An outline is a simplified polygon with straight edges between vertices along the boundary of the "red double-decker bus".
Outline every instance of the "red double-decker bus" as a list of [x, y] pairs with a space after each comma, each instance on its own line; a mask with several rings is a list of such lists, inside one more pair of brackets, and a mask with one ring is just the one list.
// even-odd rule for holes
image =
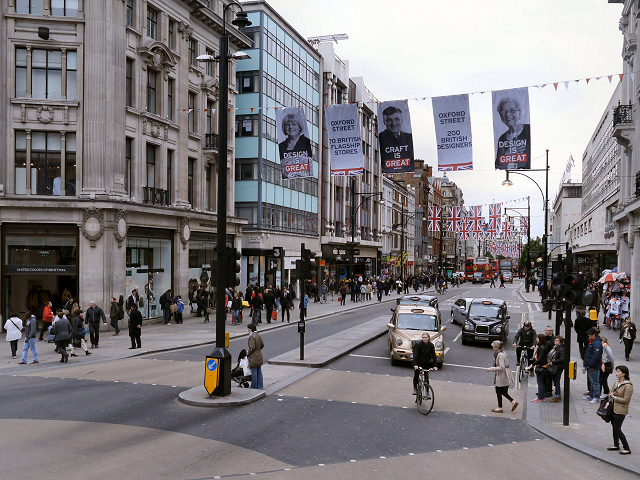
[[496, 260], [491, 260], [489, 261], [490, 269], [490, 275], [493, 277], [495, 277], [498, 272], [498, 261]]
[[465, 277], [467, 281], [473, 281], [474, 265], [474, 259], [472, 258], [467, 258], [465, 261]]

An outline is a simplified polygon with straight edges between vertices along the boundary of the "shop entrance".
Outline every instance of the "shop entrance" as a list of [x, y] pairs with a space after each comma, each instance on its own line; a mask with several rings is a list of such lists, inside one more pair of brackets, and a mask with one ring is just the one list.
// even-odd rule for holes
[[7, 309], [5, 319], [12, 313], [18, 313], [22, 319], [26, 311], [30, 310], [38, 319], [42, 319], [42, 314], [45, 303], [50, 300], [54, 314], [57, 309], [62, 309], [69, 297], [77, 298], [78, 287], [76, 275], [39, 274], [41, 275], [13, 274], [4, 276], [5, 294]]

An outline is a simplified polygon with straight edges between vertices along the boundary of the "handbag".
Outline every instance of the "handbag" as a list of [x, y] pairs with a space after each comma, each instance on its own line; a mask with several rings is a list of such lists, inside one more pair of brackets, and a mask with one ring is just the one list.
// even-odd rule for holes
[[602, 419], [604, 421], [608, 424], [611, 420], [611, 418], [613, 411], [613, 400], [609, 398], [600, 400], [600, 405], [596, 412]]
[[79, 338], [83, 338], [86, 336], [87, 332], [87, 331], [86, 327], [82, 326], [82, 328], [78, 329], [78, 336]]
[[611, 374], [613, 371], [613, 363], [611, 362], [604, 362], [604, 373], [607, 374]]
[[210, 315], [214, 313], [215, 313], [213, 309], [214, 308], [207, 307], [206, 309], [206, 313]]
[[171, 304], [170, 307], [170, 312], [172, 313], [176, 313], [178, 310], [178, 306], [175, 304]]
[[275, 310], [273, 310], [271, 314], [271, 319], [274, 321], [278, 320], [277, 319], [277, 311]]
[[542, 367], [535, 366], [535, 373], [538, 374], [543, 374], [545, 371], [546, 370]]

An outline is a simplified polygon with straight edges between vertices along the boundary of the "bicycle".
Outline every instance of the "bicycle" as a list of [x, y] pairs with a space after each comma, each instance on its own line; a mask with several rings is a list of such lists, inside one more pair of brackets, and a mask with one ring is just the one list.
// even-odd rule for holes
[[516, 376], [518, 383], [521, 383], [522, 379], [530, 373], [526, 370], [530, 367], [528, 352], [529, 350], [533, 350], [533, 347], [525, 346], [521, 346], [521, 352], [519, 361], [519, 365], [517, 367]]
[[418, 384], [416, 390], [417, 391], [416, 398], [416, 402], [418, 409], [421, 414], [426, 415], [430, 413], [434, 404], [434, 392], [429, 383], [428, 372], [434, 370], [434, 368], [426, 369], [419, 367], [419, 375]]

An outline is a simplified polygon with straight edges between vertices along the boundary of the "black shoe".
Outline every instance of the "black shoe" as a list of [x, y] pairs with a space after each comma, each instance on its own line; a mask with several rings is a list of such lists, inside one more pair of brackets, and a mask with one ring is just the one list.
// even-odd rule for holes
[[97, 344], [96, 343], [95, 348], [99, 348], [99, 345]]
[[619, 451], [620, 449], [619, 447], [613, 446], [612, 447], [608, 447], [607, 450], [610, 451]]
[[627, 357], [629, 356], [625, 357], [625, 361], [629, 361], [629, 357]]
[[129, 349], [136, 349], [136, 347], [129, 347]]
[[72, 357], [77, 357], [78, 355], [73, 353], [69, 355]]
[[65, 363], [64, 358], [63, 356], [60, 361], [60, 363]]
[[64, 363], [68, 363], [69, 356], [68, 355], [64, 357]]
[[87, 350], [85, 353], [86, 356], [91, 355], [91, 354], [92, 353]]

